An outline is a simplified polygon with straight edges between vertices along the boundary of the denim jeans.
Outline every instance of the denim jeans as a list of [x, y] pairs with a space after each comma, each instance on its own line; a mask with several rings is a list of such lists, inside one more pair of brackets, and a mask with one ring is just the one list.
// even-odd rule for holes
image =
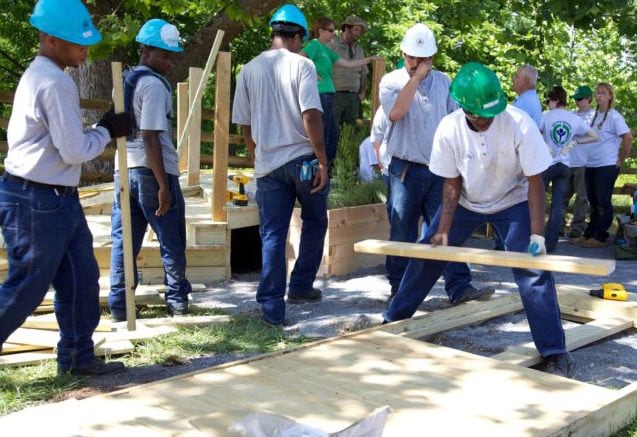
[[[149, 224], [158, 238], [164, 273], [165, 295], [166, 303], [179, 310], [188, 308], [188, 295], [191, 291], [191, 285], [186, 277], [186, 236], [184, 199], [179, 185], [178, 176], [168, 175], [169, 187], [173, 202], [165, 215], [158, 217], [154, 214], [159, 205], [157, 196], [159, 187], [151, 169], [142, 167], [128, 169], [129, 174], [132, 240], [134, 267], [134, 286], [138, 284], [136, 259], [141, 249], [144, 235]], [[108, 300], [111, 314], [118, 318], [125, 318], [126, 314], [123, 248], [122, 217], [120, 198], [119, 177], [116, 172], [114, 186], [116, 195], [112, 209], [112, 247], [110, 280], [111, 288]]]
[[57, 194], [53, 189], [36, 187], [0, 177], [0, 224], [5, 243], [9, 268], [8, 277], [0, 287], [0, 346], [16, 330], [41, 302], [52, 284], [55, 291], [54, 308], [60, 331], [60, 338], [57, 348], [58, 368], [63, 371], [81, 366], [94, 360], [92, 335], [99, 321], [99, 270], [93, 251], [93, 239], [82, 210], [77, 193]]
[[594, 238], [600, 241], [605, 241], [609, 236], [608, 230], [612, 224], [614, 212], [613, 213], [612, 196], [615, 182], [619, 173], [619, 168], [613, 164], [612, 166], [594, 167], [586, 167], [585, 174], [586, 191], [590, 205], [590, 217], [588, 225], [584, 233], [585, 238]]
[[[550, 272], [516, 268], [512, 269], [514, 279], [517, 284], [530, 327], [533, 340], [539, 352], [544, 356], [566, 352], [564, 333], [561, 324], [559, 307], [557, 301], [554, 278]], [[470, 211], [458, 205], [448, 237], [450, 246], [460, 246], [477, 229], [487, 223], [491, 223], [507, 251], [526, 252], [529, 243], [530, 231], [530, 216], [527, 202], [523, 202], [496, 213], [486, 215]], [[410, 259], [403, 279], [397, 292], [383, 316], [386, 321], [395, 321], [411, 317], [436, 283], [447, 263], [442, 261]], [[428, 243], [437, 230], [440, 217], [437, 212], [430, 229], [420, 243]]]
[[274, 324], [282, 323], [285, 317], [286, 265], [286, 246], [290, 220], [297, 199], [301, 206], [302, 225], [298, 256], [290, 277], [289, 292], [300, 292], [311, 290], [322, 259], [324, 241], [327, 228], [327, 197], [329, 190], [329, 185], [319, 192], [311, 193], [312, 183], [300, 181], [299, 176], [303, 161], [314, 160], [313, 154], [294, 159], [263, 177], [257, 179], [257, 187], [256, 198], [259, 209], [259, 227], [262, 244], [262, 269], [256, 299], [262, 307], [263, 318], [268, 322]]
[[[432, 173], [426, 165], [419, 165], [397, 158], [393, 156], [388, 170], [390, 179], [391, 199], [390, 226], [390, 240], [401, 242], [415, 242], [418, 238], [418, 219], [423, 216], [423, 234], [428, 229], [432, 219], [441, 204], [444, 179]], [[459, 263], [449, 263], [445, 275], [445, 289], [449, 297], [453, 301], [461, 295], [464, 289], [470, 285], [471, 279], [471, 274], [467, 264]], [[404, 257], [386, 256], [386, 271], [392, 289], [397, 289], [405, 271], [409, 259]]]
[[586, 192], [585, 175], [585, 167], [571, 167], [570, 170], [569, 184], [568, 184], [564, 199], [564, 209], [566, 212], [571, 197], [575, 194], [575, 198], [573, 206], [573, 217], [570, 225], [571, 229], [579, 231], [583, 234], [586, 227], [586, 217], [589, 208], [589, 204]]
[[549, 217], [545, 231], [546, 251], [550, 253], [555, 251], [558, 241], [560, 229], [562, 228], [564, 215], [564, 196], [568, 186], [570, 174], [569, 167], [561, 163], [555, 163], [542, 173], [542, 177], [545, 188], [548, 192], [548, 185], [552, 183], [551, 196], [551, 200]]
[[337, 146], [339, 133], [338, 132], [338, 128], [334, 118], [333, 105], [334, 93], [321, 93], [319, 94], [323, 112], [322, 116], [324, 131], [324, 141], [327, 159], [328, 163], [332, 163], [336, 157], [337, 153]]

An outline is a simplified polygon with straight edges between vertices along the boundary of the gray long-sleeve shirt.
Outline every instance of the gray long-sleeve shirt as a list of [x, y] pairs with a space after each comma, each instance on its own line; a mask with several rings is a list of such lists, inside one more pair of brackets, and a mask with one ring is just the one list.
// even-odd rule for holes
[[11, 115], [7, 131], [9, 149], [5, 162], [5, 168], [10, 173], [32, 181], [54, 185], [75, 186], [79, 184], [82, 163], [90, 160], [101, 154], [110, 140], [110, 135], [107, 129], [102, 127], [83, 129], [79, 101], [79, 93], [75, 82], [60, 67], [47, 57], [37, 55], [21, 78], [16, 91]]

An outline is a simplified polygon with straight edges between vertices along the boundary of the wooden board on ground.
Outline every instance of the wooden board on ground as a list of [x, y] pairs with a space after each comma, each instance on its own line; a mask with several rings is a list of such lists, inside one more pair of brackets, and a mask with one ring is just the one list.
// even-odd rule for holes
[[[37, 407], [0, 418], [1, 429], [19, 429], [28, 435], [54, 428], [58, 433], [89, 435], [144, 433], [158, 435], [201, 433], [211, 436], [229, 435], [227, 429], [232, 422], [256, 411], [266, 411], [287, 416], [303, 424], [329, 432], [339, 430], [384, 404], [393, 408], [385, 427], [385, 436], [421, 436], [424, 423], [431, 432], [448, 435], [537, 436], [564, 434], [587, 435], [589, 425], [612, 432], [633, 413], [626, 403], [634, 400], [634, 388], [618, 400], [617, 392], [456, 350], [378, 331], [371, 331], [319, 343], [297, 351], [248, 360], [76, 402]], [[610, 405], [614, 407], [592, 424], [583, 423], [583, 418]], [[47, 421], [35, 420], [46, 414]]]
[[514, 267], [571, 273], [607, 276], [615, 270], [615, 260], [594, 259], [557, 255], [532, 256], [526, 253], [510, 252], [475, 248], [448, 246], [439, 246], [433, 247], [428, 244], [395, 242], [369, 239], [354, 244], [354, 250], [358, 252], [371, 253], [425, 259], [455, 262], [465, 262], [506, 267]]
[[[0, 355], [0, 368], [7, 367], [16, 367], [42, 363], [42, 362], [54, 360], [57, 358], [57, 354], [52, 352], [27, 352], [23, 353], [4, 355]], [[8, 427], [3, 429], [9, 429]]]

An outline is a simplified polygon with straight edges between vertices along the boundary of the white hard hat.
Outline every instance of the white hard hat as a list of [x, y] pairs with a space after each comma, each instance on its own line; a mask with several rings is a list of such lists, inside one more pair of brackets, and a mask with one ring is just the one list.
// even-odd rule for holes
[[437, 47], [435, 38], [433, 32], [425, 25], [421, 23], [417, 23], [406, 31], [400, 46], [400, 49], [406, 54], [410, 56], [423, 58], [432, 56], [437, 53]]

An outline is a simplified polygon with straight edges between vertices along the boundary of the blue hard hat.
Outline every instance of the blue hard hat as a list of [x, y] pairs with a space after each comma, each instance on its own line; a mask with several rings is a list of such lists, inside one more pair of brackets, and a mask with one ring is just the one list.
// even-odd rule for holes
[[145, 45], [155, 47], [174, 52], [182, 52], [183, 50], [180, 44], [180, 36], [177, 27], [162, 19], [151, 19], [144, 24], [139, 31], [136, 37], [136, 41]]
[[303, 40], [307, 41], [309, 37], [309, 32], [306, 18], [299, 8], [290, 4], [285, 4], [276, 11], [269, 22], [270, 26], [274, 24], [293, 24], [301, 27], [304, 31]]
[[29, 23], [40, 31], [63, 40], [79, 45], [86, 46], [97, 44], [102, 40], [102, 36], [92, 22], [90, 14], [84, 4], [79, 0], [38, 0], [29, 19]]

